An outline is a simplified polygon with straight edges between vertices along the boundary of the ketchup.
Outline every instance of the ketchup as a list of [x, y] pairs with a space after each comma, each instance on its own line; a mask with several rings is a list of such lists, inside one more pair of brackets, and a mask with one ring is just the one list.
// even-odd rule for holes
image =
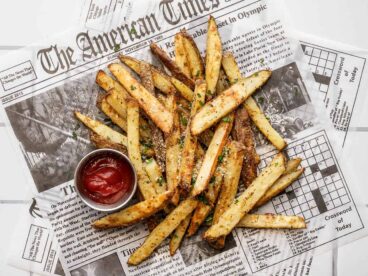
[[128, 193], [132, 187], [133, 177], [133, 173], [129, 164], [123, 159], [111, 154], [105, 154], [103, 155], [95, 156], [83, 167], [81, 176], [82, 192], [93, 201], [104, 204], [112, 204], [118, 201]]

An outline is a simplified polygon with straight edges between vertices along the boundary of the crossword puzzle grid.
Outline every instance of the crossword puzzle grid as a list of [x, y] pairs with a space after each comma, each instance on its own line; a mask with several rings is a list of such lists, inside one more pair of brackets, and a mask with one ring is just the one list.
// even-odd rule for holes
[[[298, 157], [302, 158], [301, 166], [305, 168], [304, 174], [290, 186], [286, 190], [286, 191], [272, 200], [276, 213], [286, 215], [300, 215], [307, 219], [317, 216], [325, 212], [350, 202], [350, 199], [336, 164], [326, 136], [323, 133], [314, 137], [305, 139], [291, 143], [286, 151], [290, 159]], [[275, 152], [273, 151], [266, 154], [260, 166], [261, 169], [267, 165], [272, 159]]]
[[337, 56], [337, 54], [323, 49], [302, 44], [302, 47], [305, 55], [309, 57], [308, 63], [315, 79], [319, 84], [319, 88], [320, 92], [327, 93], [331, 79]]

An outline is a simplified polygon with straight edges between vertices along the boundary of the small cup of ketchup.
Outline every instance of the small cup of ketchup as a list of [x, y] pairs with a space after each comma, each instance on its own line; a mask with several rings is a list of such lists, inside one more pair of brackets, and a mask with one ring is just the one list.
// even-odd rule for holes
[[133, 197], [137, 188], [137, 176], [134, 168], [131, 162], [127, 156], [120, 152], [112, 149], [99, 149], [91, 152], [81, 159], [75, 171], [74, 180], [77, 192], [84, 203], [95, 210], [104, 211], [113, 211], [124, 207]]

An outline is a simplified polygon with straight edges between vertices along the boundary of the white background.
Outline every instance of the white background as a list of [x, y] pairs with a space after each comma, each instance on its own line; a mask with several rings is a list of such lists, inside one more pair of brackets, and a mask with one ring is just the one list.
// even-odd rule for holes
[[[84, 0], [65, 0], [61, 1], [49, 0], [0, 0], [0, 55], [7, 52], [38, 41], [60, 32], [64, 31], [78, 24]], [[296, 30], [363, 48], [368, 50], [368, 37], [367, 33], [368, 19], [368, 0], [285, 0], [292, 25]], [[0, 118], [0, 170], [2, 179], [0, 193], [0, 275], [31, 275], [27, 272], [20, 271], [6, 265], [6, 249], [11, 247], [11, 235], [18, 222], [17, 215], [28, 210], [30, 193], [25, 186], [25, 179], [19, 171], [16, 160], [12, 155], [12, 149], [8, 142], [2, 121]], [[332, 252], [316, 257], [313, 263], [312, 275], [353, 275], [358, 276], [368, 275], [368, 256], [366, 248], [368, 248], [368, 238], [355, 242]], [[366, 158], [368, 151], [368, 108], [364, 109], [351, 127], [357, 130], [353, 132], [353, 146], [350, 150], [349, 160], [356, 171], [366, 171]], [[364, 192], [364, 204], [368, 205], [368, 179], [362, 179], [361, 185]]]

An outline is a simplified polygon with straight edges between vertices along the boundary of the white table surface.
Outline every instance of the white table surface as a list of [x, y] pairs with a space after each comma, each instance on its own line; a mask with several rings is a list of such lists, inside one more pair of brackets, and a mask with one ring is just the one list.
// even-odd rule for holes
[[[39, 41], [50, 35], [67, 30], [79, 22], [81, 10], [85, 0], [65, 0], [61, 1], [49, 0], [17, 0], [7, 1], [3, 0], [0, 11], [0, 41], [0, 55], [25, 45]], [[368, 1], [364, 0], [285, 0], [293, 27], [297, 30], [366, 49], [368, 49], [368, 37], [365, 30], [368, 25]], [[5, 128], [0, 118], [0, 164], [2, 179], [2, 188], [0, 194], [0, 218], [2, 222], [0, 229], [0, 275], [30, 275], [30, 273], [18, 270], [6, 265], [6, 248], [11, 247], [11, 236], [15, 226], [18, 222], [17, 215], [28, 210], [30, 197], [24, 177], [18, 172], [16, 158], [12, 156], [11, 143], [7, 142]], [[359, 276], [368, 275], [368, 255], [366, 249], [368, 245], [368, 237], [315, 258], [312, 270], [310, 275], [352, 275]], [[359, 131], [354, 132], [354, 139], [356, 146], [351, 148], [351, 158], [352, 162], [356, 159], [363, 160], [368, 152], [368, 108], [361, 113], [361, 121], [352, 127], [359, 127]], [[363, 191], [367, 191], [364, 198], [364, 204], [368, 205], [368, 183], [362, 183]], [[358, 170], [365, 170], [366, 164], [354, 162], [354, 167]]]

